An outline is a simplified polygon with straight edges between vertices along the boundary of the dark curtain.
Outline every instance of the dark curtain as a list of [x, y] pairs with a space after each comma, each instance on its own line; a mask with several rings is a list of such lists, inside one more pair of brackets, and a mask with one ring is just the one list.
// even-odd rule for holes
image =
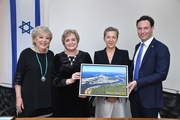
[[161, 118], [179, 118], [180, 116], [180, 94], [176, 93], [178, 94], [166, 92], [164, 90], [163, 94], [164, 100], [164, 107], [159, 111]]
[[2, 111], [6, 109], [10, 108], [12, 109], [7, 110], [4, 112], [3, 112], [1, 116], [16, 116], [16, 111], [15, 107], [16, 103], [15, 94], [15, 89], [13, 88], [4, 87], [0, 85], [0, 111]]

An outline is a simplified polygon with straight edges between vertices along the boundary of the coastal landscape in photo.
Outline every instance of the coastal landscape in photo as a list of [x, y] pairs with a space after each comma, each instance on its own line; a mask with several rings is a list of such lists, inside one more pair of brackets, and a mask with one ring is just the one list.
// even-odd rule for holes
[[113, 66], [109, 65], [107, 66], [99, 65], [101, 66], [95, 65], [87, 65], [83, 66], [82, 65], [83, 72], [81, 72], [80, 92], [80, 94], [88, 95], [107, 96], [127, 96], [127, 88], [126, 90], [127, 82], [127, 67], [121, 66]]

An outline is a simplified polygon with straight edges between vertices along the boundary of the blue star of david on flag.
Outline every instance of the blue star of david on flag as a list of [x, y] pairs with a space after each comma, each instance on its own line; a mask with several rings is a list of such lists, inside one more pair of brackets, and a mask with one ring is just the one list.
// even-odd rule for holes
[[30, 34], [30, 31], [34, 28], [30, 25], [30, 21], [28, 22], [27, 22], [22, 21], [22, 25], [18, 27], [21, 29], [22, 29], [22, 34], [26, 33]]

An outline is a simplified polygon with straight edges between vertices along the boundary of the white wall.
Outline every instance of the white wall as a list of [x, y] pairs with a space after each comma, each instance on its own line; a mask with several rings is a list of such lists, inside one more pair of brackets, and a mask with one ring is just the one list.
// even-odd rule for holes
[[164, 87], [173, 89], [180, 90], [180, 77], [179, 73], [180, 63], [180, 57], [179, 53], [180, 49], [180, 33], [180, 13], [179, 15], [180, 7], [180, 0], [118, 0], [50, 0], [49, 26], [52, 31], [54, 36], [50, 49], [54, 51], [54, 53], [58, 53], [64, 50], [64, 48], [61, 43], [61, 35], [65, 29], [76, 29], [80, 35], [81, 39], [80, 40], [79, 49], [84, 51], [88, 51], [93, 59], [94, 51], [99, 50], [104, 48], [105, 46], [103, 39], [103, 32], [106, 27], [112, 26], [118, 28], [120, 32], [119, 40], [116, 46], [122, 49], [127, 49], [129, 52], [131, 60], [134, 52], [134, 47], [140, 40], [137, 35], [135, 23], [140, 16], [144, 15], [148, 15], [154, 18], [155, 22], [155, 27], [154, 36], [159, 40], [166, 44], [169, 48], [171, 55], [171, 61], [170, 70], [167, 79], [164, 83]]
[[11, 78], [12, 73], [11, 54], [11, 45], [10, 41], [11, 37], [10, 35], [12, 34], [8, 31], [10, 27], [9, 21], [10, 19], [10, 9], [8, 7], [10, 3], [9, 1], [5, 0], [0, 0], [0, 38], [1, 36], [0, 41], [0, 57], [1, 55], [0, 60], [0, 86], [2, 82], [3, 83], [8, 83], [6, 84], [2, 84], [2, 85], [10, 87], [13, 86], [8, 82], [11, 81], [12, 81], [12, 76]]

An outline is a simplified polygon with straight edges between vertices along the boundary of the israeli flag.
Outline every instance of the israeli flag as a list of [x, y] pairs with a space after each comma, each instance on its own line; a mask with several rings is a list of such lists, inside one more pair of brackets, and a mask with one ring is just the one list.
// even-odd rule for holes
[[[32, 40], [31, 35], [32, 31], [35, 27], [40, 25], [44, 25], [44, 19], [43, 21], [44, 16], [45, 2], [47, 2], [47, 0], [5, 0], [1, 2], [5, 5], [8, 5], [8, 3], [10, 7], [8, 12], [9, 16], [7, 19], [9, 21], [2, 21], [6, 24], [10, 24], [8, 29], [7, 32], [9, 32], [10, 37], [5, 41], [3, 41], [7, 46], [8, 47], [8, 51], [3, 51], [9, 56], [5, 56], [3, 59], [4, 63], [7, 63], [3, 65], [5, 69], [5, 71], [3, 71], [0, 67], [0, 72], [3, 72], [5, 76], [1, 77], [0, 78], [0, 85], [5, 86], [13, 87], [13, 79], [16, 69], [17, 61], [21, 52], [26, 48], [32, 46]], [[3, 15], [0, 17], [4, 17]], [[7, 34], [5, 33], [5, 35], [9, 35]]]

